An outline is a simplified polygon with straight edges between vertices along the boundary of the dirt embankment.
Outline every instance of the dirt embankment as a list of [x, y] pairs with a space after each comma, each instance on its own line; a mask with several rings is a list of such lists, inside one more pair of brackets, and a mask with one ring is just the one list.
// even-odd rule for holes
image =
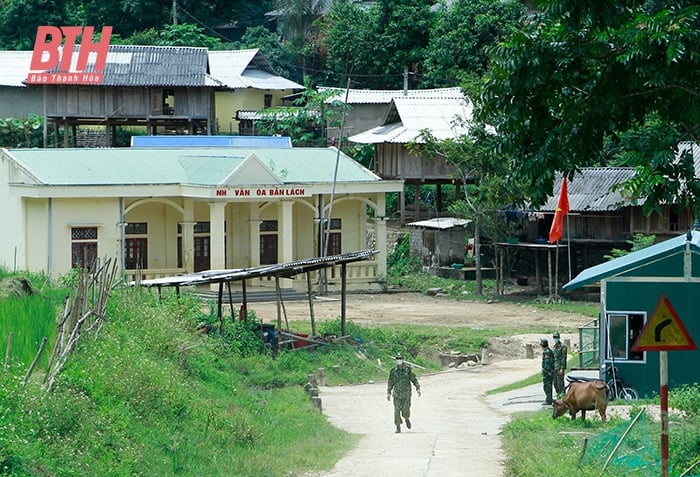
[[[538, 343], [541, 337], [550, 338], [553, 331], [559, 331], [565, 334], [561, 339], [569, 339], [575, 344], [577, 327], [590, 320], [588, 316], [552, 310], [542, 310], [531, 305], [497, 301], [481, 302], [459, 301], [443, 297], [433, 297], [415, 293], [396, 293], [347, 294], [346, 319], [362, 326], [401, 324], [413, 324], [439, 326], [481, 328], [510, 330], [517, 329], [542, 329], [542, 334], [533, 333], [494, 340], [490, 348], [495, 358], [511, 359], [524, 358], [526, 344], [535, 344], [535, 353], [539, 351]], [[317, 322], [339, 317], [341, 313], [341, 301], [337, 296], [317, 297], [314, 301], [314, 314]], [[307, 301], [284, 302], [282, 322], [285, 314], [288, 320], [310, 320], [310, 309]], [[265, 323], [277, 321], [277, 303], [251, 303], [250, 306]]]

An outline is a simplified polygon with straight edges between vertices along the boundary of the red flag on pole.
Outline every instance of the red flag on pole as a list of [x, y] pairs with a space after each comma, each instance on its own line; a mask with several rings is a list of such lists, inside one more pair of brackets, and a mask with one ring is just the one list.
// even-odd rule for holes
[[549, 242], [552, 243], [556, 242], [562, 238], [564, 227], [564, 217], [569, 211], [569, 205], [567, 189], [567, 181], [566, 177], [563, 177], [560, 193], [554, 217], [549, 234]]

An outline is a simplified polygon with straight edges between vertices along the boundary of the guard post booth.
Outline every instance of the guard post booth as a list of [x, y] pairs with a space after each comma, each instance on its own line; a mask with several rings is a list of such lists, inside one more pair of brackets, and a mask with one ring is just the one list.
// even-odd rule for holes
[[626, 384], [637, 389], [639, 395], [648, 397], [660, 391], [659, 351], [637, 351], [640, 340], [644, 340], [642, 348], [672, 350], [668, 354], [668, 388], [700, 382], [700, 368], [694, 364], [700, 361], [700, 354], [693, 344], [700, 339], [700, 316], [697, 311], [700, 292], [700, 232], [689, 230], [682, 235], [584, 270], [563, 287], [567, 292], [600, 281], [600, 379], [606, 379], [605, 370], [613, 363]]

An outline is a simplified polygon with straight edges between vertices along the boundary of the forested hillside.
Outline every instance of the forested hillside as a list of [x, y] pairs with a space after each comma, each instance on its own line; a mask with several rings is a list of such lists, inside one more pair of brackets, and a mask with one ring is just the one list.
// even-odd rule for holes
[[439, 0], [379, 0], [375, 2], [344, 0], [266, 0], [254, 2], [238, 0], [174, 0], [170, 2], [151, 0], [119, 0], [112, 2], [96, 0], [1, 0], [0, 5], [0, 50], [32, 50], [39, 25], [85, 25], [114, 27], [111, 43], [158, 45], [203, 46], [212, 49], [260, 48], [281, 75], [300, 82], [308, 76], [312, 85], [345, 86], [349, 76], [356, 88], [394, 89], [403, 87], [405, 77], [410, 88], [426, 88], [452, 86], [483, 75], [487, 62], [485, 48], [506, 36], [524, 17], [525, 9], [519, 1], [483, 0], [445, 3]]

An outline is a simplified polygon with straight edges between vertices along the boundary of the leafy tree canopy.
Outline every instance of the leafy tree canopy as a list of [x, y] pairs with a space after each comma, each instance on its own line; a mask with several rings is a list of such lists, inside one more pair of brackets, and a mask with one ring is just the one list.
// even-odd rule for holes
[[[237, 32], [243, 33], [246, 28], [267, 23], [264, 13], [273, 8], [273, 0], [253, 2], [242, 0], [177, 0], [175, 16], [173, 13], [173, 2], [158, 0], [116, 0], [108, 2], [101, 0], [73, 0], [69, 2], [65, 0], [0, 0], [0, 49], [32, 50], [37, 27], [41, 25], [93, 25], [99, 27], [103, 25], [113, 26], [113, 33], [122, 38], [128, 38], [136, 33], [152, 29], [159, 30], [168, 25], [187, 23], [199, 26], [206, 35], [218, 38], [226, 43], [235, 40], [224, 35]], [[219, 29], [225, 25], [235, 26], [234, 30]]]
[[450, 8], [443, 6], [436, 11], [431, 28], [429, 41], [425, 51], [424, 68], [425, 72], [420, 83], [432, 87], [450, 87], [463, 82], [467, 77], [476, 78], [481, 77], [486, 70], [488, 62], [486, 47], [503, 39], [519, 25], [525, 16], [525, 8], [521, 2], [514, 0], [474, 0], [453, 2]]
[[[526, 181], [535, 205], [541, 204], [551, 195], [555, 171], [562, 171], [571, 178], [580, 167], [605, 163], [611, 159], [606, 153], [620, 151], [623, 142], [634, 143], [645, 129], [658, 132], [641, 148], [637, 146], [633, 166], [652, 183], [642, 180], [628, 186], [635, 197], [644, 198], [648, 209], [673, 198], [697, 205], [699, 188], [687, 161], [680, 165], [673, 165], [674, 151], [658, 131], [673, 131], [674, 149], [680, 139], [696, 141], [700, 127], [700, 84], [698, 77], [700, 58], [700, 5], [688, 0], [661, 1], [622, 0], [580, 1], [545, 0], [538, 3], [543, 12], [533, 16], [504, 42], [492, 49], [493, 62], [479, 107], [482, 120], [498, 127], [502, 150], [513, 156], [515, 176]], [[681, 190], [691, 195], [691, 201], [678, 196]], [[625, 160], [625, 154], [616, 154], [617, 162]]]

